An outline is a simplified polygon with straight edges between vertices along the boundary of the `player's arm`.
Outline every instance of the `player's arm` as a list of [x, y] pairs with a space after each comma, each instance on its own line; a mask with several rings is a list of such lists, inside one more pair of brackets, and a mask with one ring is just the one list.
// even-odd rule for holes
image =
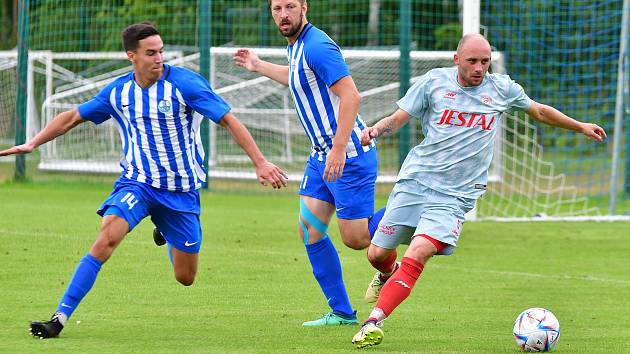
[[373, 138], [382, 137], [387, 137], [392, 135], [408, 122], [410, 119], [409, 113], [402, 109], [398, 109], [391, 115], [378, 121], [374, 126], [365, 128], [362, 133], [361, 140], [361, 145], [369, 145]]
[[286, 86], [288, 85], [288, 77], [289, 73], [288, 66], [284, 65], [280, 65], [261, 60], [255, 52], [249, 49], [238, 49], [233, 57], [235, 64], [244, 68], [252, 72], [256, 72], [282, 84]]
[[72, 109], [72, 110], [61, 113], [54, 118], [51, 122], [34, 137], [24, 144], [12, 147], [6, 150], [0, 151], [0, 156], [16, 154], [30, 153], [39, 146], [56, 138], [64, 134], [81, 123], [86, 122], [81, 117], [77, 109]]
[[326, 166], [324, 171], [323, 178], [331, 182], [342, 176], [345, 162], [346, 147], [353, 129], [361, 100], [361, 97], [351, 76], [348, 75], [340, 79], [330, 87], [331, 91], [340, 98], [337, 128], [333, 141], [333, 146], [331, 150], [327, 155]]
[[602, 142], [606, 135], [604, 129], [593, 123], [586, 123], [578, 121], [566, 115], [553, 107], [533, 101], [530, 107], [525, 111], [533, 118], [546, 124], [578, 132], [595, 141]]
[[268, 182], [275, 188], [279, 189], [287, 186], [287, 181], [288, 177], [284, 171], [274, 164], [267, 161], [259, 149], [253, 138], [247, 129], [231, 112], [227, 112], [219, 122], [230, 134], [235, 142], [244, 150], [254, 165], [258, 179], [261, 184], [266, 186]]

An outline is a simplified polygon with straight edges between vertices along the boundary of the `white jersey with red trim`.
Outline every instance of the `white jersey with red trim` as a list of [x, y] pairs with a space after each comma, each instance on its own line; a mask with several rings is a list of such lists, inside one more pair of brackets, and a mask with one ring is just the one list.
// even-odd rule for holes
[[478, 198], [485, 192], [487, 181], [487, 173], [493, 154], [493, 141], [503, 113], [517, 109], [527, 110], [533, 102], [525, 93], [522, 87], [507, 75], [501, 74], [487, 74], [479, 86], [471, 87], [462, 87], [457, 80], [457, 67], [432, 69], [420, 78], [397, 103], [400, 108], [421, 121], [424, 140], [409, 152], [399, 172], [398, 179], [413, 179], [430, 188], [449, 195], [471, 198]]

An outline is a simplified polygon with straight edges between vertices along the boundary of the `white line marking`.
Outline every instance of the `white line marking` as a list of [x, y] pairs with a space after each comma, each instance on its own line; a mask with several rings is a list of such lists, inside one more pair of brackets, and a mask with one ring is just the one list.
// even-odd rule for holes
[[504, 275], [512, 277], [524, 277], [548, 279], [567, 280], [576, 280], [597, 282], [601, 282], [621, 284], [630, 284], [630, 280], [603, 278], [587, 275], [582, 276], [566, 275], [553, 275], [525, 272], [503, 271], [484, 269], [478, 269], [444, 265], [433, 264], [429, 267], [434, 268], [452, 269], [465, 272], [480, 273], [487, 273], [500, 275]]

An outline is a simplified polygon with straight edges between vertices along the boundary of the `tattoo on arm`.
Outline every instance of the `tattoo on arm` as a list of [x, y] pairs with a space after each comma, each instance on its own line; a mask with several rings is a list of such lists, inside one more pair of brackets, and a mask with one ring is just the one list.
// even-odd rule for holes
[[379, 136], [382, 137], [386, 137], [392, 135], [397, 129], [396, 125], [392, 116], [385, 118], [381, 122], [380, 127], [378, 127], [379, 131]]

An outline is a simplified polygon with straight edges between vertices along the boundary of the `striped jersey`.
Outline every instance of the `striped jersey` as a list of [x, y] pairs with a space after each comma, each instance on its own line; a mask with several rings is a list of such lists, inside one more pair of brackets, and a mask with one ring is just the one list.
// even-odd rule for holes
[[[289, 71], [288, 81], [298, 116], [303, 127], [312, 144], [312, 154], [318, 154], [320, 161], [331, 150], [333, 139], [336, 134], [340, 99], [331, 91], [330, 87], [343, 77], [350, 75], [349, 70], [336, 43], [325, 33], [308, 22], [293, 45], [288, 45], [287, 52]], [[351, 158], [370, 150], [375, 145], [361, 146], [360, 141], [361, 131], [367, 126], [358, 114], [346, 148], [346, 157]]]
[[479, 86], [471, 87], [462, 87], [457, 80], [457, 67], [432, 69], [420, 78], [397, 103], [400, 108], [421, 121], [424, 140], [409, 152], [399, 172], [398, 179], [414, 179], [423, 185], [449, 195], [470, 198], [478, 198], [485, 192], [487, 181], [487, 171], [490, 165], [493, 153], [493, 143], [502, 113], [516, 109], [527, 110], [533, 102], [525, 93], [522, 87], [507, 75], [499, 74], [487, 74]]
[[201, 121], [205, 115], [217, 124], [230, 109], [227, 103], [213, 91], [204, 78], [188, 69], [171, 66], [164, 64], [164, 72], [161, 78], [150, 87], [144, 89], [135, 82], [133, 72], [118, 78], [101, 90], [94, 98], [78, 107], [81, 118], [99, 124], [111, 118], [116, 121], [123, 145], [123, 155], [121, 159], [122, 174], [121, 178], [137, 181], [159, 189], [184, 192], [200, 188], [206, 179], [206, 172], [203, 166], [204, 152], [199, 133]]

